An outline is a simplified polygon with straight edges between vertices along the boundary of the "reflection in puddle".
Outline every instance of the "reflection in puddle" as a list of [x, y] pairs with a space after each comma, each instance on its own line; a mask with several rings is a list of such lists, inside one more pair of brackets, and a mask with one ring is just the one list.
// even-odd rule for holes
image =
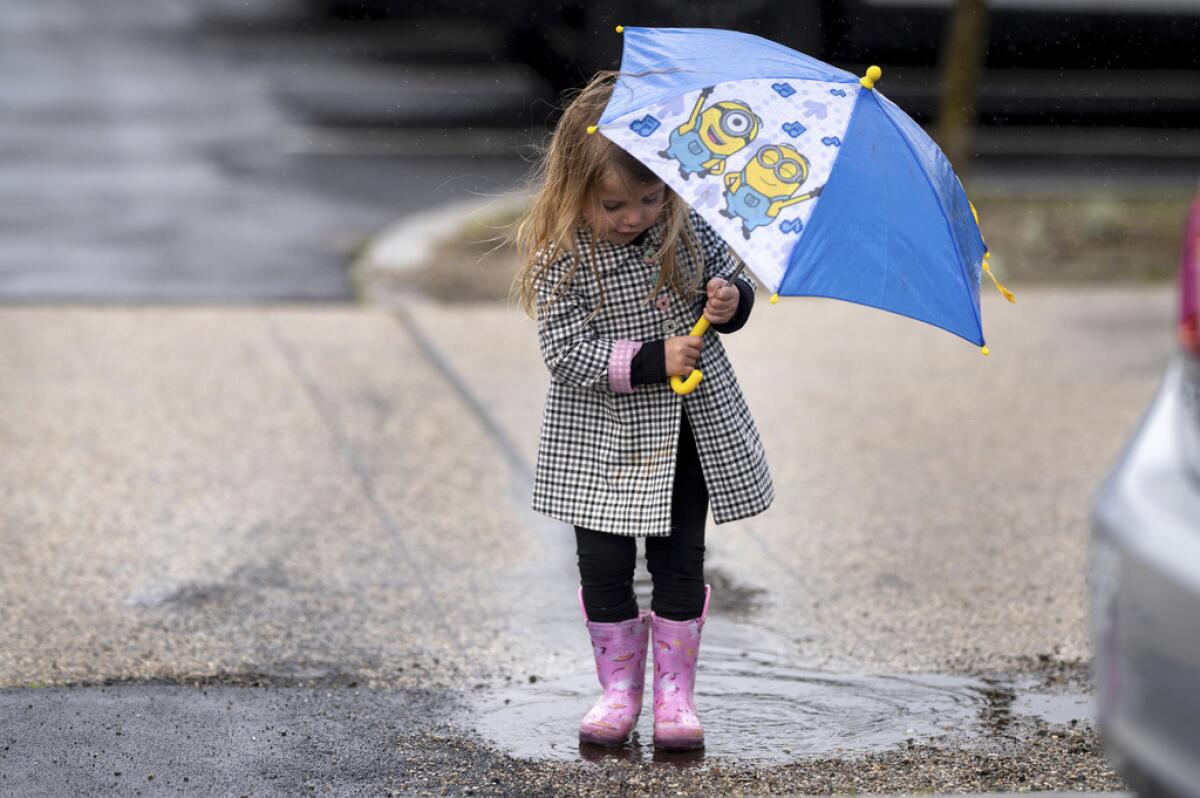
[[614, 759], [661, 762], [685, 766], [712, 757], [750, 762], [783, 762], [803, 757], [856, 755], [915, 743], [967, 747], [1011, 734], [1010, 726], [1016, 716], [1058, 724], [1091, 720], [1090, 700], [1080, 693], [1047, 695], [1021, 692], [1018, 686], [970, 678], [929, 674], [862, 676], [792, 668], [763, 655], [751, 655], [715, 646], [707, 649], [697, 688], [697, 707], [706, 726], [707, 748], [700, 752], [671, 753], [652, 750], [652, 709], [648, 694], [636, 734], [623, 749], [579, 745], [576, 726], [600, 689], [592, 672], [552, 681], [516, 685], [482, 699], [474, 716], [476, 729], [499, 747], [526, 758], [599, 761]]

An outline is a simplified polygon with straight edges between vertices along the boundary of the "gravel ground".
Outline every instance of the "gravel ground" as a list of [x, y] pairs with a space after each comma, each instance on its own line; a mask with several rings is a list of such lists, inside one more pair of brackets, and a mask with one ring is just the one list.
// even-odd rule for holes
[[[1005, 713], [986, 719], [994, 732], [988, 737], [955, 738], [946, 745], [919, 745], [911, 742], [895, 750], [859, 756], [798, 758], [781, 765], [751, 765], [696, 755], [656, 753], [636, 741], [622, 752], [580, 752], [587, 763], [555, 762], [515, 758], [463, 735], [461, 726], [446, 725], [399, 736], [397, 743], [401, 758], [410, 763], [404, 786], [416, 792], [448, 795], [611, 796], [823, 794], [886, 794], [939, 792], [1112, 791], [1127, 788], [1105, 759], [1098, 733], [1087, 723], [1060, 725]], [[1090, 690], [1091, 679], [1088, 666], [1046, 658], [1029, 658], [1020, 674], [977, 671], [970, 675], [1004, 681], [1020, 676], [1033, 680], [1040, 691]], [[564, 744], [573, 749], [575, 740], [564, 740]]]
[[613, 761], [582, 767], [570, 764], [529, 762], [504, 756], [452, 735], [434, 732], [401, 737], [398, 743], [401, 754], [410, 764], [405, 786], [416, 794], [464, 795], [595, 796], [821, 794], [839, 793], [890, 794], [901, 792], [959, 792], [1056, 790], [1089, 791], [1124, 789], [1121, 781], [1106, 763], [1094, 732], [1046, 729], [1032, 740], [1009, 746], [1007, 751], [980, 753], [914, 747], [886, 754], [847, 759], [813, 759], [782, 766], [753, 768], [718, 762], [707, 762], [690, 767]]
[[[711, 759], [674, 761], [659, 754], [651, 761], [625, 761], [609, 757], [586, 765], [517, 759], [470, 740], [452, 727], [400, 735], [396, 745], [408, 771], [403, 786], [414, 794], [464, 795], [595, 796], [825, 794], [838, 793], [885, 794], [927, 792], [1033, 791], [1037, 790], [1092, 791], [1125, 789], [1123, 782], [1106, 763], [1098, 736], [1093, 729], [1031, 724], [1012, 735], [996, 737], [985, 750], [957, 749], [913, 745], [887, 753], [845, 758], [798, 758], [795, 762], [777, 766], [751, 766]], [[633, 760], [651, 754], [637, 748], [627, 753]]]

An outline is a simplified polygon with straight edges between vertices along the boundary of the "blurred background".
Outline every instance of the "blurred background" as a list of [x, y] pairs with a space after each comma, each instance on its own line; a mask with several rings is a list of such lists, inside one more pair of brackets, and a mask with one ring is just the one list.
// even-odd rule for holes
[[[935, 134], [959, 169], [980, 212], [998, 274], [1011, 280], [1147, 280], [1173, 275], [1186, 203], [1200, 174], [1200, 84], [1195, 44], [1200, 38], [1200, 4], [1192, 0], [750, 0], [735, 4], [655, 0], [596, 2], [345, 0], [106, 0], [45, 0], [0, 8], [0, 104], [5, 122], [0, 128], [0, 298], [9, 300], [228, 301], [349, 299], [357, 289], [348, 269], [397, 220], [517, 191], [555, 118], [558, 97], [597, 69], [618, 66], [621, 43], [614, 24], [722, 27], [758, 33], [854, 72], [876, 63], [885, 69], [880, 89]], [[495, 264], [480, 285], [478, 257], [457, 272], [404, 279], [450, 298], [500, 296], [507, 289], [507, 271]], [[490, 250], [469, 229], [457, 243], [468, 254]], [[502, 223], [512, 204], [490, 221]]]

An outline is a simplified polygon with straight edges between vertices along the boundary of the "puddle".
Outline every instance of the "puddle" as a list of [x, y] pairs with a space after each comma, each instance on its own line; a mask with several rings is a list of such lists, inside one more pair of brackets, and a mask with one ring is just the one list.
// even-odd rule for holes
[[1077, 693], [1055, 694], [1026, 693], [1018, 695], [1011, 708], [1015, 714], [1035, 717], [1048, 724], [1057, 725], [1074, 725], [1091, 721], [1096, 713], [1092, 696]]
[[706, 646], [699, 679], [697, 707], [706, 727], [707, 747], [702, 753], [668, 754], [652, 751], [652, 712], [648, 695], [634, 741], [617, 751], [578, 744], [578, 722], [600, 693], [593, 671], [559, 679], [517, 685], [482, 696], [473, 714], [476, 730], [498, 747], [522, 758], [565, 760], [616, 758], [689, 764], [713, 757], [751, 763], [779, 763], [803, 757], [848, 756], [893, 749], [910, 743], [959, 748], [992, 744], [997, 736], [1014, 737], [1018, 724], [1088, 722], [1093, 716], [1089, 697], [1080, 693], [1053, 694], [1026, 692], [1018, 685], [936, 674], [856, 675], [793, 668], [768, 656]]

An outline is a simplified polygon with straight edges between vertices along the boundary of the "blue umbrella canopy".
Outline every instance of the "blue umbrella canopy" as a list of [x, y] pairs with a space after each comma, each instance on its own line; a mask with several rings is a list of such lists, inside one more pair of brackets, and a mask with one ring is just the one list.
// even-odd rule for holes
[[596, 129], [645, 164], [701, 214], [775, 295], [831, 297], [878, 308], [934, 324], [986, 349], [980, 317], [979, 288], [988, 253], [972, 208], [947, 158], [919, 125], [873, 87], [881, 72], [875, 66], [862, 78], [760, 37], [726, 30], [623, 27], [624, 47], [619, 79]]

